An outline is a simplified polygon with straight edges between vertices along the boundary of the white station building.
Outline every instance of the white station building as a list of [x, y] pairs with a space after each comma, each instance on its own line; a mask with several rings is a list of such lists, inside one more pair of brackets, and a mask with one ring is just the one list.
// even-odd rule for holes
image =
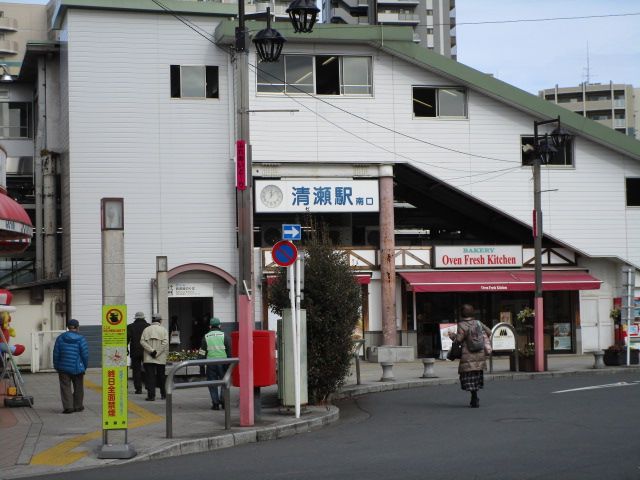
[[[282, 237], [282, 224], [305, 224], [308, 214], [327, 224], [337, 249], [346, 251], [363, 294], [362, 327], [367, 347], [382, 344], [381, 261], [394, 263], [396, 344], [414, 346], [416, 356], [438, 356], [440, 347], [439, 325], [456, 321], [461, 303], [472, 302], [484, 323], [513, 322], [519, 311], [534, 304], [534, 250], [532, 234], [533, 191], [531, 157], [522, 147], [533, 143], [534, 122], [557, 118], [572, 135], [570, 144], [542, 168], [544, 327], [545, 350], [551, 353], [579, 353], [605, 348], [614, 342], [615, 325], [609, 313], [624, 289], [623, 271], [631, 267], [634, 295], [640, 297], [640, 142], [459, 63], [415, 45], [410, 27], [317, 25], [311, 35], [294, 34], [288, 25], [275, 25], [287, 39], [279, 63], [262, 64], [250, 54], [250, 120], [254, 203], [256, 328], [276, 328], [266, 303], [270, 279], [276, 271], [269, 248]], [[46, 369], [54, 332], [63, 328], [67, 319], [76, 318], [91, 341], [93, 360], [98, 363], [103, 291], [101, 205], [110, 198], [123, 204], [125, 299], [131, 321], [135, 312], [155, 313], [165, 293], [157, 290], [157, 256], [168, 258], [168, 310], [181, 330], [182, 349], [195, 347], [210, 315], [222, 318], [224, 330], [235, 330], [238, 265], [235, 174], [237, 94], [233, 47], [235, 4], [163, 0], [164, 10], [150, 0], [59, 0], [41, 8], [46, 20], [46, 38], [28, 41], [13, 84], [3, 85], [8, 110], [15, 103], [30, 105], [16, 121], [27, 123], [24, 136], [3, 143], [9, 157], [31, 158], [34, 197], [28, 209], [37, 228], [30, 259], [34, 275], [5, 282], [14, 295], [16, 340], [31, 346], [20, 361]], [[380, 252], [380, 227], [383, 208], [392, 210], [393, 252]], [[393, 195], [385, 195], [380, 186], [383, 179], [392, 179]], [[265, 25], [248, 23], [252, 34]]]

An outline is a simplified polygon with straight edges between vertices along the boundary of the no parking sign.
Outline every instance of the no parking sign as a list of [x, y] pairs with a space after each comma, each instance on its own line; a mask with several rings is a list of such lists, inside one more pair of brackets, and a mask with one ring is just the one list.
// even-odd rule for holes
[[275, 262], [280, 266], [286, 267], [292, 265], [296, 261], [298, 254], [297, 247], [290, 241], [285, 240], [277, 242], [273, 247], [272, 250], [272, 257]]

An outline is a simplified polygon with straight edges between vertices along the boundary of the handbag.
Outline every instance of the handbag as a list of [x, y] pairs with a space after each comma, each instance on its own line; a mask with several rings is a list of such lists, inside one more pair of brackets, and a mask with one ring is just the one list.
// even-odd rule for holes
[[484, 351], [485, 355], [491, 355], [492, 353], [492, 347], [490, 339], [486, 333], [487, 332], [483, 332], [484, 342]]
[[460, 359], [462, 356], [462, 344], [454, 339], [450, 349], [447, 354], [447, 359], [449, 360], [453, 360]]
[[174, 330], [170, 332], [170, 339], [169, 344], [172, 345], [180, 345], [181, 342], [180, 337], [180, 331], [178, 330]]

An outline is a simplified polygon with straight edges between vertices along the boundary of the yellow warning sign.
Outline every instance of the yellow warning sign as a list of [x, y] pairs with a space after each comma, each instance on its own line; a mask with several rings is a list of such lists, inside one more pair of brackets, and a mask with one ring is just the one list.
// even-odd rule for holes
[[102, 310], [102, 361], [103, 429], [127, 429], [127, 338], [126, 305], [103, 305]]

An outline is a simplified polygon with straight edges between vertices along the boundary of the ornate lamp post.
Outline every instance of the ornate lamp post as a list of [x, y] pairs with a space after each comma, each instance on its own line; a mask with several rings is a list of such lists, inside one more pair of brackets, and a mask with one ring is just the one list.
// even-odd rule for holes
[[[236, 204], [238, 233], [239, 267], [237, 310], [237, 318], [239, 329], [240, 422], [240, 426], [252, 426], [254, 422], [254, 391], [253, 372], [253, 345], [254, 311], [252, 298], [253, 272], [253, 215], [252, 192], [252, 157], [249, 126], [249, 69], [247, 45], [248, 31], [245, 25], [245, 15], [244, 0], [238, 0], [238, 26], [235, 32], [236, 57], [238, 110], [236, 143], [237, 157], [237, 189]], [[253, 39], [259, 57], [262, 61], [273, 62], [278, 60], [285, 40], [283, 36], [270, 26], [270, 9], [267, 9], [268, 22], [267, 29], [258, 32]], [[296, 32], [310, 32], [320, 11], [312, 0], [294, 0], [287, 10]]]
[[[563, 152], [571, 136], [567, 131], [561, 128], [559, 115], [557, 119], [540, 121], [534, 121], [534, 156], [533, 163], [534, 195], [533, 228], [535, 268], [535, 287], [534, 308], [535, 312], [534, 333], [535, 355], [534, 359], [536, 372], [544, 371], [544, 321], [542, 275], [542, 246], [543, 230], [541, 200], [541, 189], [540, 168], [542, 163], [547, 164], [556, 152]], [[538, 126], [557, 123], [557, 127], [550, 134], [546, 133], [540, 138], [538, 131]]]

